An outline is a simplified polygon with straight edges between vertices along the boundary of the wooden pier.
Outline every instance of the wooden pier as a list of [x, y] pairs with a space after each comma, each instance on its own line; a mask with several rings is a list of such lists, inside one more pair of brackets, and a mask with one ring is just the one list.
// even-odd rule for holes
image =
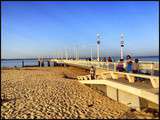
[[[91, 66], [94, 66], [96, 69], [96, 79], [92, 81], [90, 75], [80, 76], [76, 76], [80, 83], [85, 84], [86, 84], [104, 92], [107, 96], [114, 100], [115, 100], [135, 109], [140, 110], [145, 107], [148, 107], [150, 103], [156, 104], [155, 105], [158, 110], [159, 106], [159, 76], [155, 76], [154, 74], [155, 70], [159, 72], [159, 63], [157, 62], [146, 62], [142, 61], [139, 63], [140, 69], [141, 70], [149, 71], [151, 75], [137, 74], [121, 72], [116, 71], [117, 62], [110, 62], [112, 63], [106, 62], [91, 61], [79, 60], [62, 60], [52, 59], [51, 62], [54, 62], [82, 68], [86, 69], [90, 69]], [[146, 80], [147, 82], [144, 83], [139, 81], [135, 81], [135, 78], [141, 78]], [[126, 66], [126, 64], [124, 61], [124, 66]]]

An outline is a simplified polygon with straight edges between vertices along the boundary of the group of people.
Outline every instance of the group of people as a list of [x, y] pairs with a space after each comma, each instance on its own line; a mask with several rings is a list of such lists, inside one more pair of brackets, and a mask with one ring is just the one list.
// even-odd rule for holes
[[137, 59], [135, 59], [133, 63], [132, 60], [132, 59], [130, 55], [127, 55], [126, 62], [126, 68], [124, 68], [124, 63], [123, 65], [124, 61], [123, 59], [120, 59], [120, 62], [118, 64], [116, 69], [120, 72], [124, 72], [125, 71], [131, 73], [129, 72], [135, 73], [139, 73], [139, 62], [138, 64], [139, 60]]
[[[135, 73], [139, 73], [139, 62], [138, 64], [139, 60], [137, 59], [135, 59], [133, 63], [132, 60], [132, 59], [130, 55], [127, 55], [126, 60], [126, 69], [124, 66], [124, 61], [125, 60], [121, 59], [120, 60], [117, 66], [116, 65], [116, 70], [120, 72], [127, 72], [132, 73], [130, 72]], [[92, 66], [90, 70], [91, 79], [95, 79], [95, 68]], [[107, 61], [110, 62], [112, 62], [112, 60], [110, 56], [109, 56]]]

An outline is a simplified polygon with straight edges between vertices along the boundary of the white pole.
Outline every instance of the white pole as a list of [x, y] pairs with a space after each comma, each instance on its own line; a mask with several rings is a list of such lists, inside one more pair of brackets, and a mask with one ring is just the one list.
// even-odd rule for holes
[[76, 61], [78, 59], [77, 52], [77, 48], [75, 48], [76, 56]]
[[68, 56], [67, 49], [65, 50], [66, 56], [66, 60], [68, 60]]
[[58, 51], [56, 51], [56, 57], [59, 58], [58, 53]]
[[78, 48], [76, 46], [75, 50], [76, 48], [76, 60], [78, 60]]
[[93, 59], [92, 56], [92, 47], [91, 50], [91, 61]]
[[79, 50], [77, 45], [77, 60], [79, 60]]
[[62, 60], [62, 52], [60, 50], [60, 57]]
[[76, 47], [74, 47], [75, 59], [76, 60], [77, 60], [77, 56]]
[[97, 43], [97, 59], [99, 62], [99, 45]]
[[121, 34], [121, 49], [120, 53], [121, 55], [121, 59], [123, 59], [123, 53], [124, 41], [124, 34]]
[[123, 59], [123, 47], [121, 47], [121, 59]]
[[98, 45], [98, 61], [100, 61], [100, 45]]
[[97, 60], [100, 61], [100, 36], [101, 35], [97, 34]]

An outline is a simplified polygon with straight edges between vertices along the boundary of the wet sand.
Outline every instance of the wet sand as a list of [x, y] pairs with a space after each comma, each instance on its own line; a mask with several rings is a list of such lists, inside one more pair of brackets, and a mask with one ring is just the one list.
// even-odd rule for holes
[[116, 118], [114, 119], [123, 118], [121, 119], [138, 118], [146, 119], [155, 118], [153, 114], [144, 112], [133, 111], [128, 107], [124, 105], [112, 100], [96, 91], [80, 83], [75, 79], [77, 75], [84, 75], [89, 74], [89, 71], [84, 70], [71, 67], [50, 67], [38, 68], [35, 67], [31, 68], [25, 68], [5, 70], [1, 70], [1, 97], [2, 101], [1, 112], [1, 118], [9, 119], [18, 118], [25, 119], [29, 118], [34, 119], [32, 118], [39, 119], [37, 118], [46, 119], [79, 119], [83, 118], [87, 119], [102, 118], [107, 119]]

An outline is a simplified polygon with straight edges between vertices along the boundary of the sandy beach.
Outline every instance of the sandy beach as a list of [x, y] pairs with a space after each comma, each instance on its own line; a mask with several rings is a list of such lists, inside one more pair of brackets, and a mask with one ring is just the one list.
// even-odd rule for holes
[[25, 119], [29, 118], [34, 119], [67, 119], [83, 119], [81, 118], [90, 119], [101, 118], [108, 119], [115, 118], [115, 119], [122, 118], [120, 119], [133, 118], [139, 118], [146, 119], [157, 118], [153, 114], [145, 112], [132, 111], [129, 107], [112, 100], [109, 98], [103, 95], [99, 92], [92, 89], [80, 83], [75, 79], [77, 75], [85, 75], [90, 73], [88, 71], [81, 69], [70, 67], [50, 67], [39, 68], [34, 67], [32, 68], [21, 68], [15, 69], [1, 70], [1, 97], [2, 101], [1, 110], [1, 118], [9, 119], [18, 118]]

